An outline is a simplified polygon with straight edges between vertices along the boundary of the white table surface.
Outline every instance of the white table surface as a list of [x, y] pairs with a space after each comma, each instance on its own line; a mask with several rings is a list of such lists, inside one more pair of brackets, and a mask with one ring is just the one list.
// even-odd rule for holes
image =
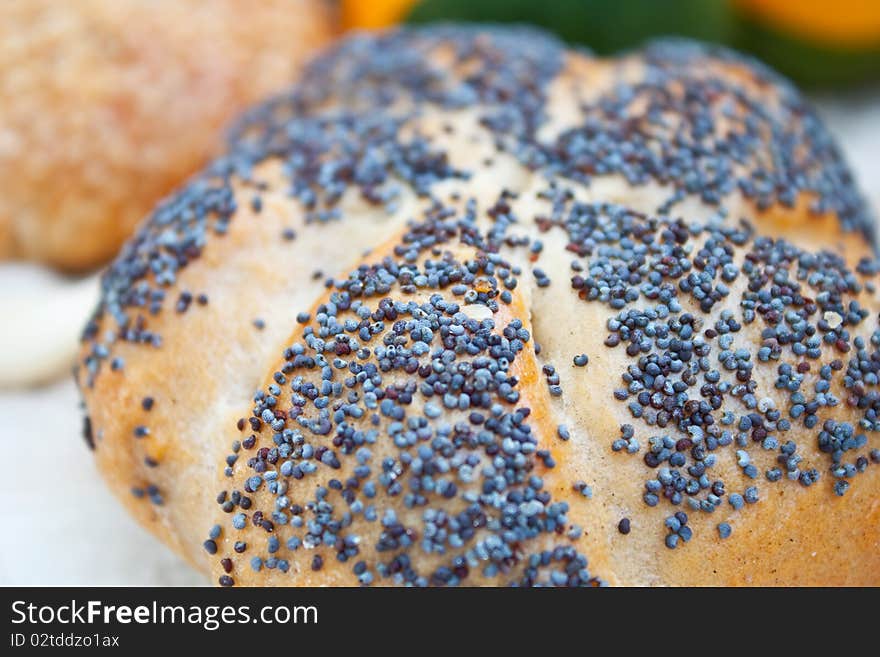
[[[0, 479], [0, 500], [4, 500], [0, 527], [0, 585], [200, 585], [208, 582], [129, 518], [101, 483], [91, 456], [81, 436], [81, 417], [76, 389], [70, 379], [64, 376], [54, 383], [27, 390], [0, 390], [0, 448], [4, 457], [4, 475]], [[833, 98], [817, 98], [818, 106], [838, 138], [875, 210], [880, 208], [880, 91]]]

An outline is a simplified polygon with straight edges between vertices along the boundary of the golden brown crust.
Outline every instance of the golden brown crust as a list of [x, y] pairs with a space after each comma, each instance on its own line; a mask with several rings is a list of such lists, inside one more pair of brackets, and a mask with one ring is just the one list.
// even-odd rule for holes
[[[98, 460], [113, 489], [162, 538], [221, 584], [396, 584], [861, 585], [878, 583], [880, 459], [876, 437], [880, 364], [877, 275], [865, 212], [831, 141], [791, 90], [735, 59], [667, 46], [611, 63], [562, 53], [542, 36], [446, 30], [354, 38], [313, 65], [298, 92], [250, 113], [229, 156], [152, 217], [105, 276], [103, 305], [87, 330], [80, 374]], [[679, 99], [715, 102], [708, 115]], [[652, 101], [666, 111], [663, 122], [648, 110]], [[655, 167], [653, 149], [664, 150], [664, 169]]]
[[0, 258], [27, 258], [68, 270], [86, 270], [109, 260], [145, 213], [220, 150], [222, 129], [243, 108], [270, 92], [292, 83], [305, 56], [332, 36], [333, 28], [328, 4], [295, 0], [264, 2], [177, 0], [155, 2], [86, 0], [68, 3], [12, 0], [0, 6], [0, 91], [4, 99], [0, 112]]

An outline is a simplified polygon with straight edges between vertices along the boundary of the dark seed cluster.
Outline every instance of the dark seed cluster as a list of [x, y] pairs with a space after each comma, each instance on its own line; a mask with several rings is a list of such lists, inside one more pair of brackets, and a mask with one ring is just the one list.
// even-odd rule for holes
[[352, 576], [362, 584], [386, 582], [422, 586], [496, 581], [518, 585], [597, 585], [576, 545], [583, 529], [567, 521], [568, 503], [554, 501], [541, 474], [553, 468], [551, 455], [529, 423], [530, 408], [523, 406], [514, 364], [530, 346], [531, 336], [518, 318], [498, 325], [495, 318], [473, 319], [459, 297], [498, 313], [498, 273], [511, 269], [499, 256], [473, 250], [470, 259], [458, 260], [444, 245], [455, 224], [434, 221], [413, 228], [397, 255], [358, 269], [336, 286], [297, 341], [283, 352], [284, 361], [267, 388], [256, 395], [250, 420], [239, 423], [245, 437], [234, 442], [227, 473], [234, 485], [216, 499], [232, 520], [233, 531], [244, 532], [253, 527], [260, 538], [243, 549], [253, 570], [268, 568], [287, 572], [299, 549], [309, 551], [313, 572], [330, 560], [351, 566]]
[[[662, 41], [648, 46], [643, 53], [645, 70], [640, 82], [620, 85], [582, 108], [583, 124], [562, 133], [550, 147], [546, 165], [550, 171], [588, 184], [592, 177], [614, 173], [624, 176], [632, 186], [652, 181], [671, 186], [676, 192], [658, 209], [666, 212], [685, 197], [693, 195], [710, 204], [719, 206], [725, 197], [737, 190], [763, 210], [778, 204], [792, 208], [803, 191], [816, 194], [811, 210], [818, 213], [833, 212], [848, 230], [859, 230], [873, 241], [875, 224], [834, 141], [816, 114], [792, 85], [759, 63], [722, 48], [679, 41]], [[720, 64], [738, 67], [745, 75], [717, 75]], [[758, 85], [761, 95], [749, 90], [747, 84]]]
[[[651, 474], [644, 484], [643, 502], [651, 508], [663, 502], [711, 514], [727, 499], [735, 511], [760, 500], [758, 480], [774, 483], [786, 478], [809, 488], [821, 479], [823, 470], [836, 479], [832, 490], [842, 497], [850, 487], [850, 480], [869, 466], [867, 432], [877, 431], [877, 391], [880, 336], [875, 329], [870, 342], [855, 334], [869, 318], [876, 327], [877, 316], [859, 304], [858, 294], [874, 285], [862, 275], [873, 276], [876, 267], [865, 262], [852, 272], [840, 257], [828, 252], [809, 253], [783, 240], [757, 237], [751, 225], [714, 221], [704, 225], [639, 214], [622, 207], [604, 204], [584, 205], [550, 189], [545, 195], [556, 208], [551, 222], [568, 232], [570, 249], [583, 258], [570, 282], [579, 299], [607, 304], [614, 312], [607, 321], [607, 347], [624, 350], [629, 362], [613, 398], [626, 404], [633, 419], [660, 433], [649, 436], [644, 452], [632, 425], [625, 424], [610, 446], [614, 452], [640, 453]], [[727, 491], [731, 484], [713, 474], [718, 450], [731, 446], [745, 482], [742, 492]], [[753, 373], [757, 366], [776, 368], [775, 389], [788, 396], [788, 405], [779, 409], [771, 396], [762, 396]], [[691, 539], [685, 515], [668, 517], [666, 544], [672, 548]], [[805, 465], [798, 449], [807, 436], [832, 462], [821, 468]], [[737, 335], [744, 326], [760, 322], [760, 344], [737, 344]], [[838, 407], [854, 410], [864, 418], [856, 425], [825, 418]], [[776, 456], [762, 472], [751, 453], [756, 450]], [[728, 297], [734, 283], [746, 286], [736, 298]], [[683, 305], [684, 298], [700, 312], [690, 312]], [[719, 527], [723, 539], [730, 531]], [[856, 452], [847, 463], [845, 453]]]
[[[231, 130], [229, 151], [175, 196], [160, 206], [102, 277], [101, 302], [82, 339], [91, 348], [83, 361], [86, 385], [90, 385], [117, 340], [161, 347], [161, 337], [149, 329], [149, 318], [160, 313], [180, 271], [201, 252], [209, 238], [223, 236], [242, 201], [235, 196], [233, 183], [250, 188], [245, 200], [257, 214], [262, 209], [259, 193], [267, 184], [251, 175], [254, 167], [266, 159], [281, 158], [289, 186], [287, 193], [308, 211], [308, 221], [325, 222], [340, 218], [336, 205], [348, 187], [356, 187], [365, 200], [393, 211], [401, 184], [409, 185], [425, 196], [435, 182], [468, 175], [449, 166], [446, 154], [423, 136], [401, 137], [401, 129], [417, 114], [419, 105], [431, 104], [453, 109], [475, 105], [486, 106], [486, 120], [502, 136], [525, 142], [543, 119], [543, 88], [559, 68], [562, 51], [555, 41], [527, 30], [503, 30], [484, 36], [464, 28], [438, 28], [416, 32], [399, 32], [380, 37], [357, 36], [312, 63], [299, 86], [246, 114]], [[454, 52], [454, 64], [450, 70], [430, 63], [433, 54], [448, 49]], [[188, 308], [193, 296], [186, 291], [173, 301], [179, 313]], [[401, 107], [398, 113], [381, 110], [396, 101]], [[291, 230], [282, 237], [291, 241], [296, 235]]]

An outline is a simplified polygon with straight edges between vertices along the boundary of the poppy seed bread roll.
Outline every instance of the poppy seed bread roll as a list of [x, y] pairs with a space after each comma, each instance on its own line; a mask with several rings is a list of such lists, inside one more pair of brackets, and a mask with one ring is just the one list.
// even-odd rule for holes
[[833, 140], [797, 92], [771, 72], [732, 53], [690, 43], [662, 42], [612, 61], [566, 50], [549, 36], [524, 29], [445, 27], [351, 36], [312, 62], [299, 86], [242, 116], [226, 153], [148, 219], [103, 277], [101, 303], [84, 334], [78, 378], [87, 410], [86, 437], [111, 488], [145, 526], [221, 585], [662, 585], [877, 584], [880, 580], [880, 455], [877, 426], [880, 331], [871, 217]]
[[223, 149], [222, 128], [248, 105], [292, 83], [306, 56], [329, 39], [335, 30], [329, 5], [318, 0], [274, 0], [251, 4], [236, 0], [79, 0], [70, 3], [45, 0], [9, 0], [0, 4], [0, 225], [0, 259], [28, 259], [69, 271], [83, 271], [108, 262], [132, 233], [137, 222], [163, 198]]

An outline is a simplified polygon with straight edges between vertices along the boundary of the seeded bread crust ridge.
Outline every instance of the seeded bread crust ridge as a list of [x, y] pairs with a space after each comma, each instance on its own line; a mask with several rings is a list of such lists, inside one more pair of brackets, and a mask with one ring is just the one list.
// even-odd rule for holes
[[247, 113], [233, 129], [227, 153], [152, 215], [105, 274], [101, 305], [85, 331], [78, 375], [88, 415], [86, 437], [110, 486], [140, 521], [220, 585], [859, 585], [880, 583], [880, 440], [878, 436], [880, 346], [872, 219], [832, 138], [791, 85], [739, 55], [690, 43], [662, 42], [610, 61], [567, 50], [549, 36], [527, 29], [444, 27], [350, 36], [312, 62], [299, 86]]

